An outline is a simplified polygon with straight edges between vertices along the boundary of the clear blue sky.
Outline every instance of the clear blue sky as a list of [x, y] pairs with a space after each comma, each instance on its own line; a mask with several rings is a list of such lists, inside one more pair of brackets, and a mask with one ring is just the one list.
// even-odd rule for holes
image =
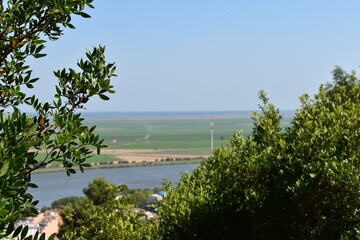
[[64, 36], [58, 41], [50, 42], [45, 50], [48, 56], [41, 60], [31, 61], [35, 76], [41, 77], [41, 81], [36, 85], [35, 93], [41, 95], [41, 99], [51, 99], [55, 82], [52, 71], [66, 67], [75, 67], [77, 59], [83, 57], [86, 49], [99, 44], [106, 45], [108, 61], [116, 61], [118, 78], [114, 79], [113, 84], [118, 92], [106, 103], [94, 98], [88, 106], [88, 111], [177, 111], [256, 110], [259, 103], [258, 91], [262, 89], [266, 91], [271, 102], [282, 110], [293, 110], [299, 106], [298, 97], [304, 93], [312, 94], [316, 92], [320, 84], [331, 80], [331, 71], [336, 64], [347, 70], [358, 70], [360, 59], [360, 1], [305, 0], [301, 1], [276, 0], [272, 1], [264, 0], [251, 1], [239, 0], [94, 0], [95, 9], [86, 11], [93, 17], [90, 19], [74, 18], [75, 30], [66, 30]]

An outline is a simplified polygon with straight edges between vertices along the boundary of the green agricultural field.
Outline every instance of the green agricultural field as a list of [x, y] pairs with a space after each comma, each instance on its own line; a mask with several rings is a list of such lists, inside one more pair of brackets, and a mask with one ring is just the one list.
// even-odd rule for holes
[[[88, 163], [95, 162], [113, 161], [118, 161], [119, 159], [114, 156], [106, 154], [99, 154], [101, 155], [94, 154], [92, 157], [87, 160]], [[36, 158], [38, 161], [42, 160], [46, 157], [46, 153], [42, 152], [40, 152], [36, 157]], [[53, 164], [60, 164], [60, 162], [55, 162], [57, 161], [53, 162], [51, 163]]]
[[[92, 117], [86, 117], [86, 125], [97, 125], [97, 132], [109, 147], [113, 149], [196, 149], [203, 148], [210, 149], [210, 118], [196, 119], [154, 119], [141, 117], [130, 119], [119, 117], [105, 117], [101, 118], [100, 116]], [[231, 137], [236, 130], [243, 130], [243, 133], [246, 137], [252, 130], [252, 121], [249, 115], [246, 117], [234, 118], [214, 119], [214, 146], [216, 147], [227, 143], [227, 139]], [[283, 123], [284, 126], [288, 125], [291, 117], [285, 117]]]
[[[211, 117], [194, 115], [195, 116], [170, 116], [152, 117], [146, 116], [128, 117], [120, 115], [108, 116], [109, 115], [102, 116], [98, 114], [95, 116], [90, 115], [85, 117], [85, 124], [90, 126], [97, 125], [97, 132], [111, 151], [102, 151], [102, 155], [95, 155], [86, 161], [89, 163], [94, 162], [104, 162], [117, 161], [122, 159], [132, 164], [143, 164], [148, 160], [152, 163], [159, 158], [159, 164], [162, 164], [161, 159], [172, 158], [179, 158], [183, 157], [187, 158], [206, 157], [211, 155], [210, 144], [211, 146], [210, 138], [211, 134], [210, 129], [210, 121]], [[227, 144], [229, 138], [231, 138], [235, 131], [242, 130], [245, 137], [250, 134], [253, 126], [253, 122], [249, 115], [243, 115], [231, 117], [224, 115], [224, 117], [218, 115], [213, 120], [214, 126], [213, 130], [214, 134], [214, 147]], [[282, 123], [283, 127], [289, 126], [292, 116], [284, 116]], [[39, 153], [37, 157], [38, 160], [44, 159], [46, 153]], [[52, 164], [59, 164], [57, 161]], [[149, 160], [150, 156], [153, 160]], [[166, 164], [170, 162], [162, 162]]]

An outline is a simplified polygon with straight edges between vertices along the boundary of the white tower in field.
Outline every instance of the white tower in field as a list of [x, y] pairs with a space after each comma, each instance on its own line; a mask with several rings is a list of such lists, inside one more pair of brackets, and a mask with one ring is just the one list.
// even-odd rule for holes
[[210, 122], [211, 136], [211, 151], [213, 151], [213, 127], [214, 125], [212, 117]]

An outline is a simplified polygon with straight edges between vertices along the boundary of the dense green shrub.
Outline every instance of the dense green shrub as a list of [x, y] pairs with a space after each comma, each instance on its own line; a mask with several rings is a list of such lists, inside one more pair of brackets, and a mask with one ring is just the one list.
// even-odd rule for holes
[[175, 187], [170, 183], [166, 183], [167, 199], [161, 202], [159, 213], [161, 217], [159, 229], [163, 239], [308, 239], [358, 239], [360, 227], [360, 106], [360, 83], [354, 72], [349, 74], [337, 67], [333, 72], [333, 82], [321, 87], [319, 91], [312, 99], [305, 95], [301, 97], [301, 107], [297, 110], [290, 127], [284, 129], [280, 128], [281, 116], [261, 91], [260, 96], [263, 103], [260, 107], [261, 113], [253, 115], [254, 125], [252, 134], [245, 139], [240, 132], [236, 132], [228, 145], [214, 150], [213, 156], [201, 164], [191, 175], [185, 173]]
[[51, 203], [51, 208], [48, 209], [60, 209], [65, 207], [71, 204], [73, 205], [75, 204], [82, 199], [82, 197], [74, 196], [67, 196], [69, 197], [64, 197], [60, 199], [56, 200]]
[[[158, 239], [156, 219], [148, 219], [146, 215], [142, 212], [137, 212], [133, 210], [134, 206], [130, 195], [124, 196], [124, 191], [127, 190], [125, 186], [117, 186], [103, 179], [97, 178], [90, 182], [87, 189], [86, 187], [83, 192], [92, 192], [93, 189], [96, 194], [88, 195], [74, 204], [69, 205], [60, 211], [64, 223], [60, 228], [59, 237], [64, 240], [102, 240], [100, 239], [109, 240], [121, 239], [128, 240], [147, 240]], [[102, 187], [101, 191], [99, 188], [100, 184]]]

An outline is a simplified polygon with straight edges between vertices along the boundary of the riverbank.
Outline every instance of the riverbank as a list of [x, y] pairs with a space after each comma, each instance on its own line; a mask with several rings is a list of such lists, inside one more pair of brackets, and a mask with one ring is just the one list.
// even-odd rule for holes
[[[201, 159], [181, 160], [173, 161], [143, 162], [122, 163], [115, 164], [93, 165], [91, 167], [84, 169], [86, 170], [108, 168], [120, 168], [137, 167], [150, 166], [171, 165], [190, 164], [201, 163], [204, 159], [205, 158]], [[57, 172], [64, 171], [64, 167], [50, 167], [46, 168], [41, 168], [34, 171], [34, 173], [40, 173]], [[74, 167], [75, 171], [80, 169], [78, 167]]]
[[[210, 156], [207, 149], [136, 149], [117, 149], [107, 148], [101, 150], [101, 155], [95, 154], [85, 162], [92, 166], [88, 169], [103, 168], [119, 168], [143, 166], [171, 165], [178, 164], [198, 163]], [[45, 167], [37, 170], [33, 173], [55, 172], [65, 170], [62, 166], [61, 162], [55, 162]], [[43, 150], [38, 153], [38, 160], [44, 159], [47, 156]], [[76, 170], [80, 168], [73, 168]]]

